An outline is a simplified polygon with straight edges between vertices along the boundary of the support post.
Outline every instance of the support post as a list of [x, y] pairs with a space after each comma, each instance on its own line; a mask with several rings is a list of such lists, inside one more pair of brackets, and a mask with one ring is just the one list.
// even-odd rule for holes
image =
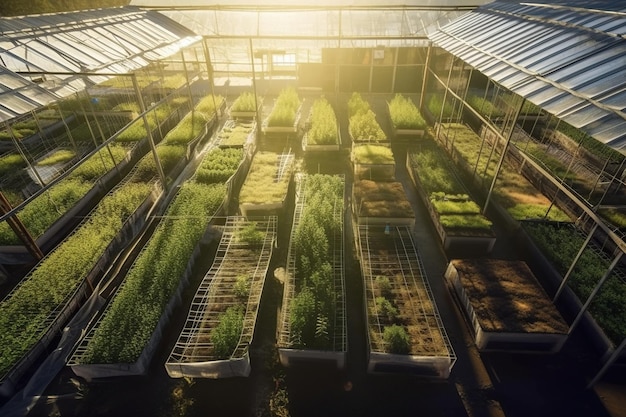
[[145, 104], [143, 100], [135, 73], [130, 74], [135, 92], [139, 105], [147, 135], [148, 142], [155, 160], [156, 169], [164, 189], [164, 190], [168, 190], [168, 186], [164, 172], [160, 162], [154, 141], [152, 133], [147, 117]]
[[586, 301], [575, 319], [569, 328], [568, 335], [572, 333], [572, 332], [579, 323], [596, 295], [598, 293], [602, 286], [609, 277], [624, 253], [620, 251], [616, 256], [612, 262], [607, 270], [591, 293]]
[[596, 223], [588, 235], [571, 264], [567, 272], [563, 278], [556, 293], [553, 298], [553, 303], [555, 303], [559, 297], [568, 281], [575, 266], [582, 255], [585, 249], [592, 238], [598, 226]]
[[[43, 253], [27, 229], [16, 214], [15, 214], [6, 220], [9, 225], [16, 234], [23, 242], [30, 254], [38, 261], [44, 257]], [[12, 208], [9, 202], [0, 190], [0, 214], [4, 215], [10, 212]]]

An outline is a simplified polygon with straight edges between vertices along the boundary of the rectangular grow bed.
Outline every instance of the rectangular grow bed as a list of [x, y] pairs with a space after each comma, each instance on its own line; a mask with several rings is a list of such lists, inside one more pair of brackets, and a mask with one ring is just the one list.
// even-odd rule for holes
[[413, 210], [407, 198], [401, 183], [393, 181], [381, 181], [359, 180], [354, 183], [352, 191], [352, 199], [353, 203], [352, 208], [358, 224], [372, 224], [383, 225], [387, 224], [412, 226], [415, 222], [415, 218]]
[[476, 344], [480, 350], [535, 352], [558, 352], [567, 339], [568, 326], [525, 262], [490, 259], [454, 259], [449, 262], [445, 276], [464, 309], [473, 330]]
[[[377, 373], [398, 372], [436, 379], [447, 379], [456, 360], [456, 358], [442, 322], [419, 256], [414, 244], [410, 228], [403, 226], [393, 226], [385, 233], [378, 227], [362, 225], [358, 227], [357, 246], [364, 283], [364, 303], [366, 311], [369, 349], [368, 360], [368, 372]], [[397, 349], [387, 336], [388, 331], [397, 326], [402, 327], [408, 339], [402, 349]]]
[[[333, 213], [334, 222], [338, 225], [328, 240], [330, 248], [327, 260], [332, 268], [332, 279], [334, 286], [334, 315], [330, 329], [329, 349], [298, 347], [294, 344], [290, 321], [291, 303], [296, 296], [296, 280], [302, 280], [306, 277], [298, 277], [296, 269], [296, 234], [307, 203], [306, 198], [307, 175], [297, 175], [296, 202], [288, 254], [287, 272], [285, 276], [281, 314], [281, 323], [278, 335], [278, 345], [279, 359], [284, 366], [289, 366], [293, 364], [317, 362], [332, 363], [339, 369], [345, 368], [347, 353], [347, 324], [345, 300], [344, 251], [343, 216], [343, 204], [345, 189], [341, 191], [341, 196], [326, 195], [326, 199], [341, 198], [341, 203], [333, 205]], [[341, 182], [345, 185], [345, 180], [341, 176]]]
[[[252, 341], [261, 297], [275, 242], [277, 222], [275, 216], [253, 221], [248, 221], [241, 217], [228, 217], [224, 231], [212, 266], [203, 279], [193, 299], [185, 325], [165, 365], [169, 377], [178, 378], [184, 377], [207, 378], [247, 377], [251, 370], [248, 347]], [[219, 325], [222, 315], [232, 306], [243, 306], [242, 326], [238, 341], [233, 350], [227, 357], [221, 357], [216, 353], [216, 349], [213, 330]], [[239, 291], [241, 276], [248, 280], [246, 291]], [[252, 240], [244, 240], [243, 235], [256, 237]], [[250, 227], [255, 231], [250, 236]]]

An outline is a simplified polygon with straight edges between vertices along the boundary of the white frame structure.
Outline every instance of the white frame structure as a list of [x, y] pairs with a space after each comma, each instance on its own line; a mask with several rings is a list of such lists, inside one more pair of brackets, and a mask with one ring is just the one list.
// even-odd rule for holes
[[[358, 225], [357, 249], [359, 254], [364, 287], [364, 302], [367, 321], [368, 347], [368, 372], [372, 373], [400, 371], [435, 379], [447, 379], [456, 361], [456, 357], [442, 322], [419, 255], [413, 241], [411, 228], [404, 226], [391, 226], [388, 234], [379, 226]], [[411, 301], [409, 317], [413, 325], [418, 325], [418, 320], [425, 323], [431, 339], [438, 339], [443, 345], [438, 352], [414, 351], [409, 354], [396, 354], [386, 352], [383, 343], [383, 329], [376, 308], [370, 309], [368, 301], [372, 300], [375, 307], [374, 280], [381, 270], [390, 271], [403, 277], [404, 282], [397, 284], [389, 274], [382, 275], [389, 278], [393, 290], [400, 289], [408, 292]], [[389, 239], [393, 240], [395, 255], [391, 251], [387, 257], [376, 253], [377, 249], [390, 250]], [[376, 334], [379, 341], [373, 340], [372, 333]], [[411, 340], [412, 347], [419, 341]]]
[[[257, 229], [263, 231], [264, 237], [257, 256], [242, 258], [232, 253], [238, 249], [251, 249], [250, 244], [237, 241], [237, 233], [254, 222], [237, 216], [227, 218], [222, 237], [213, 264], [205, 276], [196, 293], [191, 304], [186, 322], [173, 349], [165, 365], [168, 374], [174, 378], [188, 377], [201, 378], [222, 378], [240, 376], [247, 377], [251, 370], [248, 347], [252, 341], [262, 292], [276, 238], [277, 218], [272, 216], [256, 221]], [[252, 276], [250, 291], [245, 310], [243, 329], [237, 347], [228, 359], [219, 359], [214, 354], [205, 352], [212, 349], [212, 343], [199, 340], [205, 338], [210, 339], [210, 334], [214, 325], [218, 323], [221, 309], [217, 310], [213, 306], [223, 307], [237, 304], [232, 287], [241, 271], [241, 264], [246, 264]]]
[[[299, 174], [296, 178], [296, 201], [287, 259], [287, 272], [283, 290], [280, 325], [278, 332], [278, 352], [281, 363], [285, 366], [298, 362], [313, 361], [335, 362], [337, 368], [341, 369], [345, 367], [348, 346], [347, 333], [347, 326], [344, 261], [344, 233], [343, 222], [344, 210], [338, 210], [335, 205], [334, 216], [335, 220], [339, 220], [340, 230], [335, 232], [331, 243], [332, 263], [335, 297], [335, 314], [333, 328], [332, 350], [327, 350], [296, 348], [292, 347], [290, 323], [290, 311], [291, 301], [295, 298], [296, 276], [296, 251], [294, 245], [296, 231], [303, 211], [306, 206], [306, 175]], [[343, 192], [345, 197], [345, 187]]]

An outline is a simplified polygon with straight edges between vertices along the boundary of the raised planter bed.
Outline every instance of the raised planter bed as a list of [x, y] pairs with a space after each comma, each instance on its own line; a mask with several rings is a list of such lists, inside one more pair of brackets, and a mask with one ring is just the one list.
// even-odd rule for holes
[[358, 224], [368, 224], [383, 225], [387, 224], [396, 225], [407, 225], [412, 226], [415, 222], [415, 218], [413, 210], [406, 196], [401, 182], [391, 182], [364, 180], [358, 180], [353, 184], [352, 195], [352, 206], [354, 214]]
[[357, 236], [357, 251], [359, 255], [364, 283], [364, 302], [367, 321], [368, 347], [368, 372], [375, 373], [401, 372], [427, 378], [440, 379], [447, 379], [456, 359], [439, 315], [435, 302], [413, 241], [410, 228], [404, 226], [392, 227], [386, 234], [382, 227], [359, 225]]
[[[544, 277], [555, 293], [575, 256], [584, 243], [586, 235], [570, 223], [544, 222], [524, 222], [519, 235], [528, 248], [534, 263], [545, 272]], [[624, 329], [625, 317], [622, 306], [626, 297], [626, 275], [620, 263], [599, 291], [583, 316], [579, 326], [595, 348], [605, 359], [612, 355], [624, 338]], [[608, 254], [604, 253], [595, 237], [585, 249], [557, 301], [564, 311], [574, 317], [578, 314], [591, 292], [608, 268], [610, 261]], [[618, 362], [622, 364], [626, 363], [626, 351], [621, 351]]]
[[453, 289], [471, 324], [476, 344], [479, 350], [488, 351], [555, 352], [559, 351], [567, 339], [568, 326], [527, 265], [521, 261], [511, 261], [491, 259], [453, 259], [449, 263], [444, 276]]
[[[182, 295], [187, 285], [195, 264], [201, 255], [201, 242], [209, 240], [214, 233], [210, 226], [213, 216], [221, 210], [227, 198], [227, 188], [224, 183], [241, 167], [242, 151], [235, 151], [239, 158], [221, 157], [215, 155], [232, 153], [233, 150], [213, 149], [205, 155], [203, 162], [210, 160], [213, 166], [228, 164], [228, 175], [198, 175], [202, 165], [193, 177], [182, 185], [147, 243], [124, 278], [123, 282], [95, 325], [81, 342], [70, 361], [74, 373], [87, 379], [115, 376], [144, 374], [156, 350], [173, 310], [180, 304]], [[136, 309], [143, 314], [135, 314]]]
[[275, 214], [284, 207], [293, 174], [294, 155], [290, 153], [282, 154], [270, 152], [257, 152], [252, 161], [248, 175], [240, 191], [239, 204], [240, 213], [245, 217], [263, 214]]
[[226, 121], [224, 125], [217, 135], [217, 143], [219, 147], [224, 148], [234, 147], [235, 148], [248, 147], [253, 145], [256, 137], [256, 121], [244, 121], [231, 119]]
[[[278, 348], [280, 361], [285, 366], [307, 362], [318, 362], [333, 363], [339, 370], [345, 367], [347, 352], [347, 332], [344, 273], [344, 236], [343, 232], [344, 204], [344, 180], [342, 176], [318, 175], [297, 175], [296, 203], [287, 260], [287, 271], [284, 281], [280, 327], [278, 337]], [[323, 322], [323, 332], [319, 331]]]
[[264, 121], [262, 127], [262, 132], [266, 134], [288, 134], [297, 133], [301, 107], [301, 102], [295, 89], [291, 88], [282, 89], [277, 98], [271, 112]]
[[251, 369], [248, 347], [252, 342], [260, 300], [276, 237], [276, 216], [249, 222], [241, 217], [229, 217], [226, 222], [215, 260], [200, 285], [192, 302], [186, 323], [165, 365], [168, 374], [174, 378], [188, 377], [206, 378], [248, 377]]
[[421, 198], [428, 210], [432, 221], [445, 249], [458, 248], [470, 249], [480, 253], [490, 253], [495, 245], [496, 237], [492, 229], [492, 223], [486, 217], [481, 214], [479, 206], [469, 197], [468, 192], [460, 180], [455, 174], [452, 166], [447, 163], [447, 157], [434, 141], [425, 138], [418, 152], [408, 151], [407, 156], [407, 170]]
[[308, 130], [304, 136], [302, 145], [305, 152], [318, 152], [337, 151], [340, 149], [341, 139], [339, 127], [336, 116], [332, 107], [328, 101], [324, 98], [320, 98], [313, 102], [307, 123], [309, 127]]
[[230, 117], [234, 119], [257, 119], [257, 114], [261, 114], [263, 99], [258, 96], [256, 100], [253, 92], [243, 92], [234, 101], [229, 110]]
[[392, 129], [393, 137], [396, 142], [408, 142], [412, 139], [423, 137], [426, 129], [426, 123], [419, 110], [411, 100], [397, 93], [392, 100], [387, 103]]
[[355, 178], [374, 180], [389, 181], [395, 179], [395, 162], [391, 148], [383, 145], [365, 144], [353, 145], [351, 153], [351, 158], [354, 168], [354, 174]]
[[104, 271], [117, 255], [136, 235], [143, 226], [149, 213], [158, 202], [162, 193], [156, 186], [148, 184], [139, 184], [127, 181], [112, 191], [68, 237], [36, 265], [33, 269], [0, 304], [0, 333], [1, 365], [0, 394], [8, 396], [25, 373], [45, 351], [69, 318], [101, 279]]

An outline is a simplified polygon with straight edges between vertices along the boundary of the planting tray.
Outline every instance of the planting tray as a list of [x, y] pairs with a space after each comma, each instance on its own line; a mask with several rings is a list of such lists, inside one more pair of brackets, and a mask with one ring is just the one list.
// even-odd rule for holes
[[475, 343], [480, 351], [558, 352], [567, 339], [568, 326], [527, 265], [521, 261], [511, 261], [491, 259], [453, 259], [449, 263], [444, 276], [463, 308], [474, 333]]
[[[367, 372], [376, 373], [402, 372], [433, 379], [447, 379], [456, 360], [456, 358], [442, 322], [418, 253], [414, 245], [411, 229], [403, 226], [391, 227], [387, 234], [381, 228], [362, 225], [357, 230], [357, 251], [359, 255], [364, 285], [364, 303], [366, 311], [369, 349]], [[408, 351], [404, 353], [390, 352], [383, 337], [386, 327], [399, 324], [405, 329], [409, 337]], [[397, 310], [397, 319], [390, 319], [379, 309], [377, 301], [382, 297], [392, 302]], [[381, 278], [388, 281], [386, 290], [380, 283]]]

